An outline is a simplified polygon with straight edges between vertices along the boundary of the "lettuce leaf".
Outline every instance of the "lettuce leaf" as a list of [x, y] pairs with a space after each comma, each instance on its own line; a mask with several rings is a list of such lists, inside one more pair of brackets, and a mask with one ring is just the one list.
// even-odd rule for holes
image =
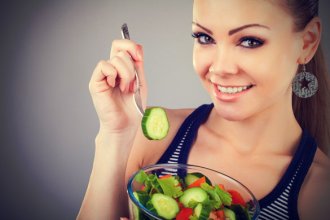
[[213, 187], [206, 183], [202, 183], [201, 186], [202, 189], [206, 191], [209, 195], [210, 196], [210, 200], [209, 203], [211, 204], [213, 208], [218, 209], [223, 205], [225, 205], [230, 206], [232, 202], [232, 198], [230, 194], [227, 192], [223, 190], [218, 186], [217, 185]]
[[173, 176], [170, 177], [162, 179], [158, 179], [158, 182], [160, 186], [161, 187], [164, 194], [174, 198], [176, 198], [180, 197], [183, 193], [182, 188], [180, 185], [178, 180]]
[[140, 170], [135, 177], [134, 180], [139, 183], [144, 184], [144, 182], [148, 179], [148, 175], [142, 170]]
[[146, 192], [150, 195], [154, 193], [163, 193], [162, 189], [159, 184], [158, 181], [158, 177], [154, 174], [150, 174], [144, 173], [146, 172], [142, 170], [136, 175], [135, 180], [136, 181], [142, 184], [144, 184], [145, 187], [144, 190]]

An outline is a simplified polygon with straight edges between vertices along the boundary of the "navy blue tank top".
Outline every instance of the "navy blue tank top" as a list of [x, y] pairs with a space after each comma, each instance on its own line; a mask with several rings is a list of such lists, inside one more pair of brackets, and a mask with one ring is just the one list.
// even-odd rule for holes
[[[259, 201], [260, 209], [260, 213], [259, 220], [268, 220], [272, 219], [277, 220], [288, 220], [286, 219], [295, 220], [299, 220], [297, 203], [298, 205], [298, 195], [302, 184], [312, 163], [317, 147], [317, 145], [315, 141], [306, 130], [304, 130], [298, 147], [286, 171], [277, 185], [271, 192]], [[172, 142], [157, 163], [170, 163], [174, 164], [178, 163], [187, 164], [190, 149], [195, 138], [200, 125], [205, 122], [214, 105], [212, 104], [206, 104], [199, 107], [188, 116], [182, 124]], [[175, 174], [174, 169], [172, 172], [168, 171], [169, 174]]]

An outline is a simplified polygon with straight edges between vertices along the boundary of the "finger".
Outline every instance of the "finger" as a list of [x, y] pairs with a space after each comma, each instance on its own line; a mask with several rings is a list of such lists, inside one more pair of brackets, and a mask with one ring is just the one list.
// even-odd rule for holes
[[134, 41], [125, 39], [120, 39], [122, 40], [114, 40], [112, 43], [110, 55], [110, 59], [114, 56], [120, 51], [125, 51], [131, 56], [134, 61], [143, 61], [143, 55], [141, 49], [141, 45], [135, 43]]
[[144, 108], [145, 109], [147, 105], [147, 98], [148, 90], [146, 78], [144, 72], [144, 67], [143, 62], [137, 62], [135, 66], [137, 72], [139, 77], [139, 83], [140, 89], [142, 100], [142, 104]]
[[129, 71], [134, 73], [135, 69], [135, 64], [132, 58], [128, 52], [124, 51], [119, 51], [116, 56], [120, 57], [125, 64], [129, 70]]
[[[145, 80], [143, 66], [143, 58], [142, 61], [134, 61], [130, 55], [127, 51], [119, 51], [118, 54], [118, 56], [122, 57], [124, 61], [125, 60], [127, 62], [128, 66], [133, 74], [138, 74], [140, 78], [142, 77], [142, 83], [140, 79], [140, 81], [140, 85], [145, 85]], [[135, 80], [130, 82], [129, 89], [130, 92], [134, 92], [136, 87], [136, 85]], [[141, 57], [143, 57], [143, 50], [142, 45], [137, 45], [139, 52]], [[144, 75], [142, 76], [141, 76], [139, 75]], [[135, 79], [135, 76], [134, 77]]]
[[91, 92], [97, 92], [104, 91], [110, 88], [111, 87], [115, 87], [115, 80], [117, 75], [117, 71], [111, 64], [104, 60], [101, 60], [96, 66], [94, 70], [90, 81], [89, 86]]
[[116, 78], [117, 72], [115, 68], [107, 61], [103, 60], [101, 60], [97, 65], [94, 70], [92, 76], [91, 80], [95, 82], [99, 82], [104, 80], [105, 78], [109, 77]]
[[135, 64], [132, 58], [128, 52], [124, 51], [119, 51], [117, 55], [122, 58], [122, 60], [126, 63], [128, 70], [129, 73], [133, 73], [133, 79], [132, 81], [130, 77], [130, 79], [128, 87], [129, 92], [134, 92], [135, 90], [136, 85], [135, 80], [136, 69], [135, 68]]
[[134, 80], [135, 72], [135, 70], [132, 61], [128, 58], [122, 57], [125, 55], [118, 55], [111, 58], [110, 63], [116, 70], [117, 74], [117, 79], [119, 76], [120, 81], [119, 83], [119, 87], [122, 92], [128, 92], [129, 90], [129, 88], [130, 82]]

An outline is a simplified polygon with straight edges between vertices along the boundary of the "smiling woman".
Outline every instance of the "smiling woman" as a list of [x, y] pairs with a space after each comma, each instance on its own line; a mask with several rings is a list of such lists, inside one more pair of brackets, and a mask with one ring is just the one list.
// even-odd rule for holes
[[[268, 72], [268, 75], [272, 70], [276, 75], [280, 70], [278, 65], [287, 60], [288, 56], [288, 52], [295, 52], [294, 47], [297, 47], [296, 43], [300, 43], [295, 39], [312, 18], [318, 15], [317, 7], [311, 4], [303, 3], [305, 1], [301, 1], [296, 5], [292, 3], [289, 8], [282, 10], [273, 17], [261, 18], [270, 20], [268, 25], [257, 23], [260, 19], [256, 13], [248, 13], [245, 22], [242, 26], [232, 24], [233, 29], [228, 30], [228, 38], [220, 37], [218, 45], [216, 39], [218, 32], [213, 33], [213, 31], [199, 23], [209, 24], [211, 20], [204, 15], [198, 20], [200, 23], [193, 21], [193, 32], [192, 36], [197, 39], [198, 43], [203, 46], [210, 45], [217, 45], [220, 55], [224, 55], [224, 64], [229, 65], [228, 53], [224, 52], [226, 46], [224, 41], [230, 40], [233, 46], [239, 46], [248, 49], [259, 49], [250, 52], [248, 60], [245, 54], [240, 53], [236, 50], [233, 56], [235, 61], [242, 54], [241, 63], [237, 63], [237, 66], [250, 65], [254, 72], [259, 70], [255, 67], [263, 67], [270, 68], [267, 70], [262, 69], [260, 72]], [[329, 146], [330, 135], [329, 124], [329, 112], [326, 101], [330, 99], [327, 86], [329, 82], [321, 47], [317, 48], [317, 45], [310, 45], [316, 52], [315, 56], [310, 55], [296, 62], [307, 66], [307, 70], [315, 74], [319, 82], [319, 91], [315, 96], [308, 99], [303, 99], [292, 96], [293, 101], [294, 113], [301, 127], [307, 127], [310, 131], [317, 139], [323, 152], [327, 152], [326, 146]], [[241, 87], [236, 89], [230, 85], [218, 85], [216, 90], [220, 90], [217, 96], [227, 100], [234, 96], [225, 96], [224, 93], [236, 93], [244, 88], [252, 88], [253, 84], [237, 85]], [[283, 0], [280, 4], [269, 1], [268, 5], [264, 4], [255, 5], [254, 11], [260, 10], [266, 12], [272, 10], [272, 5], [284, 7]], [[215, 25], [216, 31], [223, 30], [221, 27], [225, 26], [229, 23], [225, 13], [219, 13], [217, 18], [225, 24], [219, 22], [217, 27]], [[210, 9], [216, 5], [205, 2], [205, 8], [194, 13], [198, 19], [199, 13], [210, 13]], [[230, 11], [231, 15], [230, 23], [234, 23], [235, 19], [242, 10]], [[291, 41], [288, 35], [279, 35], [282, 33], [287, 33], [292, 28], [296, 31], [292, 32]], [[293, 14], [292, 12], [300, 11], [308, 5], [306, 9], [308, 13]], [[208, 68], [209, 72], [214, 72], [217, 64], [214, 63]], [[211, 74], [210, 79], [216, 81], [218, 74]], [[294, 73], [293, 69], [299, 68], [294, 64], [289, 72]], [[286, 74], [289, 81], [292, 81], [293, 75]], [[305, 37], [314, 38], [320, 37], [314, 34]], [[314, 28], [319, 28], [311, 31], [320, 31], [321, 26], [314, 26]], [[220, 63], [218, 71], [226, 67]], [[208, 49], [209, 56], [214, 57], [219, 54], [210, 54]], [[234, 37], [240, 34], [242, 35], [237, 40]], [[265, 65], [265, 62], [270, 62], [274, 65]], [[199, 48], [197, 44], [195, 50], [203, 50]], [[279, 60], [274, 60], [276, 53]], [[286, 70], [287, 66], [279, 65]], [[283, 81], [282, 75], [278, 78]], [[198, 51], [198, 56], [201, 56], [200, 51]], [[269, 57], [265, 56], [268, 51]], [[206, 58], [209, 63], [211, 59]], [[295, 18], [288, 17], [288, 14]], [[234, 6], [244, 8], [244, 6]], [[222, 61], [216, 57], [217, 61]], [[270, 94], [265, 91], [265, 95]], [[253, 61], [248, 64], [247, 61]], [[198, 62], [202, 62], [199, 58]], [[212, 27], [212, 24], [207, 26]], [[198, 66], [196, 68], [203, 68]], [[292, 49], [285, 51], [290, 48]]]
[[[148, 106], [164, 106], [168, 108], [195, 108], [203, 103], [210, 103], [210, 97], [203, 89], [192, 65], [192, 43], [196, 41], [191, 36], [192, 9], [193, 5], [191, 0], [138, 0], [102, 0], [98, 1], [80, 0], [37, 0], [31, 1], [15, 0], [1, 2], [0, 22], [3, 32], [1, 36], [1, 87], [1, 160], [0, 171], [2, 175], [1, 183], [2, 189], [0, 219], [45, 219], [49, 220], [74, 219], [81, 205], [82, 199], [85, 193], [93, 161], [95, 133], [99, 131], [99, 123], [87, 87], [91, 73], [98, 59], [108, 58], [111, 41], [120, 37], [120, 27], [124, 21], [129, 25], [132, 39], [144, 46], [144, 68], [148, 84]], [[317, 100], [327, 103], [329, 99], [321, 84], [323, 71], [314, 71], [310, 64], [319, 56], [318, 52], [306, 66], [306, 71], [315, 74], [319, 82], [318, 92], [310, 98], [304, 100], [293, 95], [293, 100], [301, 101], [305, 106], [294, 108], [299, 110], [299, 122], [306, 123], [309, 116], [318, 124], [315, 128], [318, 132], [326, 128], [327, 119], [318, 119], [312, 114], [323, 115], [323, 106], [312, 103]], [[319, 0], [320, 4], [319, 8], [322, 21], [322, 45], [328, 62], [330, 57], [330, 0]], [[165, 151], [166, 146], [157, 141], [153, 149], [148, 147], [141, 165], [155, 162], [149, 158], [158, 157], [156, 149]], [[225, 143], [219, 143], [215, 148], [210, 140], [201, 144], [212, 153], [204, 158], [204, 166], [211, 166], [212, 158]], [[286, 124], [273, 134], [275, 142], [280, 149], [282, 137], [277, 132], [287, 131], [291, 128]], [[283, 9], [296, 17], [296, 13], [307, 16], [306, 9], [290, 9], [283, 5]], [[180, 121], [172, 118], [168, 140], [172, 138]], [[325, 135], [314, 135], [320, 148], [328, 146]], [[242, 38], [242, 46], [260, 45], [258, 41]], [[304, 20], [299, 19], [295, 21], [302, 31], [310, 16]], [[232, 93], [237, 89], [246, 89], [247, 85], [232, 84]], [[233, 168], [238, 167], [243, 170], [236, 156], [236, 161], [229, 160]], [[118, 160], [125, 159], [120, 156], [111, 159], [115, 165], [110, 168], [115, 170]], [[229, 93], [231, 88], [219, 85], [219, 90]], [[203, 135], [203, 126], [198, 131], [197, 142]], [[238, 141], [245, 133], [246, 129], [238, 135], [232, 133]], [[168, 110], [168, 114], [179, 116], [174, 110]], [[273, 2], [284, 3], [293, 1], [268, 0]], [[100, 208], [103, 199], [99, 199], [96, 207]], [[111, 178], [107, 185], [115, 186]], [[313, 134], [312, 127], [305, 125], [309, 131]], [[314, 171], [305, 178], [312, 178]], [[305, 6], [305, 0], [297, 1]], [[264, 65], [262, 59], [257, 66]], [[126, 206], [125, 202], [119, 203], [122, 207]], [[202, 42], [210, 39], [201, 37]], [[104, 203], [108, 204], [111, 199], [106, 199]], [[247, 8], [247, 13], [254, 13], [254, 8], [249, 12]], [[262, 140], [262, 134], [255, 139]], [[104, 196], [109, 194], [101, 189]], [[297, 72], [302, 72], [302, 65]], [[142, 155], [136, 154], [137, 160]], [[197, 148], [193, 147], [192, 155]], [[264, 24], [259, 19], [258, 24]], [[174, 156], [170, 161], [176, 161]]]
[[[131, 101], [132, 92], [129, 88], [135, 80], [133, 68], [136, 68], [141, 80], [142, 100], [146, 103], [147, 89], [143, 66], [145, 60], [142, 46], [130, 40], [117, 40], [113, 42], [110, 58], [99, 62], [92, 75], [90, 82], [90, 92], [99, 117], [100, 129], [97, 136], [93, 169], [78, 219], [117, 219], [121, 216], [127, 216], [126, 184], [129, 177], [140, 168], [147, 165], [161, 163], [173, 163], [192, 164], [207, 167], [224, 173], [241, 182], [249, 188], [258, 200], [261, 208], [259, 219], [321, 219], [330, 215], [327, 201], [330, 199], [330, 162], [325, 150], [330, 143], [329, 126], [329, 76], [326, 70], [320, 47], [322, 28], [321, 21], [318, 15], [318, 1], [314, 0], [281, 1], [263, 0], [193, 0], [192, 36], [194, 40], [193, 53], [193, 66], [202, 84], [212, 100], [212, 104], [206, 104], [194, 109], [165, 109], [171, 126], [168, 135], [160, 141], [151, 141], [145, 138], [139, 125], [141, 120]], [[297, 75], [307, 76], [306, 71], [313, 73], [320, 82], [318, 92], [308, 99], [296, 98], [293, 92], [292, 84]], [[212, 217], [216, 210], [203, 210], [203, 215]], [[196, 208], [198, 204], [183, 204], [182, 208]], [[196, 213], [192, 212], [189, 217], [196, 218]], [[302, 67], [307, 69], [300, 74]], [[171, 174], [177, 174], [175, 170]]]

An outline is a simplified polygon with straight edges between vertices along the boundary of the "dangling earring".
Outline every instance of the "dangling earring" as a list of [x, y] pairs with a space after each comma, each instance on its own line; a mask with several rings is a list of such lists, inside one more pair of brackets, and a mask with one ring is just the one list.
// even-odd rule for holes
[[292, 85], [293, 93], [297, 96], [301, 98], [308, 98], [312, 96], [317, 92], [318, 88], [318, 82], [316, 76], [311, 73], [306, 71], [306, 66], [304, 63], [302, 66], [302, 72], [296, 74], [296, 75], [293, 80]]

